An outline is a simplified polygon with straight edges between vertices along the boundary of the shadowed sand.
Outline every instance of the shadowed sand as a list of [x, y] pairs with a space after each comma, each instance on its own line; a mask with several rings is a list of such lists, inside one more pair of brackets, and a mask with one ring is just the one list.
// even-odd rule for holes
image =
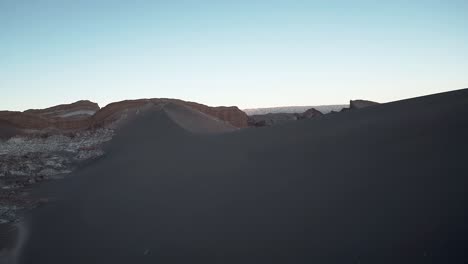
[[7, 139], [11, 137], [19, 134], [19, 133], [18, 129], [13, 126], [9, 123], [5, 121], [0, 120], [0, 140]]
[[45, 186], [42, 191], [58, 199], [47, 206], [34, 210], [28, 218], [28, 238], [21, 252], [20, 263], [327, 263], [461, 263], [468, 260], [467, 148], [468, 144], [468, 89], [380, 105], [267, 128], [251, 129], [212, 135], [192, 133], [180, 127], [165, 111], [154, 111], [139, 117], [120, 131], [109, 146], [106, 156], [75, 173], [68, 179]]

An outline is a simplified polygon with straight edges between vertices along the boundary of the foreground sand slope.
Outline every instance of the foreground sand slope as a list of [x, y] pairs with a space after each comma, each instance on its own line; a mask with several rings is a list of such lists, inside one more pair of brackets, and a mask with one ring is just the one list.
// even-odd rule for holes
[[42, 195], [53, 195], [57, 200], [49, 205], [34, 211], [28, 218], [28, 238], [21, 251], [20, 263], [231, 263], [462, 263], [468, 260], [468, 165], [466, 152], [468, 145], [468, 89], [364, 108], [278, 126], [212, 135], [193, 133], [184, 129], [164, 111], [152, 111], [140, 116], [117, 133], [104, 157], [77, 172], [70, 179], [44, 186]]

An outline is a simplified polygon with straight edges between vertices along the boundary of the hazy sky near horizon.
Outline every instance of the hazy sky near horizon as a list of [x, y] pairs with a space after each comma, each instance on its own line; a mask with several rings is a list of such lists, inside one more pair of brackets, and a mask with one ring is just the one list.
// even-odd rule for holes
[[434, 1], [401, 0], [383, 1], [343, 1], [245, 0], [227, 1], [135, 0], [131, 1], [107, 0], [0, 0], [0, 109], [19, 110], [38, 108], [85, 99], [97, 102], [102, 106], [113, 101], [128, 99], [161, 97], [178, 98], [213, 105], [236, 105], [242, 108], [296, 105], [340, 104], [358, 98], [384, 102], [468, 87], [468, 0]]

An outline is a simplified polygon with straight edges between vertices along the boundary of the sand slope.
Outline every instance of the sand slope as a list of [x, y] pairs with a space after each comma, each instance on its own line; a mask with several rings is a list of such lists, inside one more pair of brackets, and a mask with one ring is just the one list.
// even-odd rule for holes
[[186, 130], [195, 133], [209, 134], [216, 133], [230, 132], [238, 130], [240, 128], [237, 128], [228, 123], [214, 117], [191, 108], [183, 105], [179, 105], [172, 103], [167, 103], [163, 108], [164, 110], [173, 121]]
[[468, 145], [468, 89], [375, 106], [272, 127], [243, 130], [231, 133], [211, 135], [193, 133], [182, 128], [164, 111], [154, 111], [137, 118], [114, 138], [106, 156], [84, 168], [65, 181], [44, 186], [42, 193], [56, 197], [57, 201], [32, 212], [29, 218], [28, 239], [23, 247], [20, 263], [316, 263], [461, 263], [468, 260], [468, 177], [467, 149]]

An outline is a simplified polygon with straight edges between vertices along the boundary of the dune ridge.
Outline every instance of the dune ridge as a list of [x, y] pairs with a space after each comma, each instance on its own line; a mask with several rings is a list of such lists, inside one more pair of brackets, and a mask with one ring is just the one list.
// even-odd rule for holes
[[[272, 127], [239, 130], [210, 136], [194, 133], [176, 123], [169, 113], [161, 109], [147, 112], [120, 129], [112, 140], [105, 156], [77, 172], [66, 181], [45, 186], [40, 194], [55, 196], [56, 202], [33, 212], [30, 218], [29, 238], [23, 247], [20, 263], [80, 263], [91, 258], [116, 263], [246, 263], [456, 263], [468, 260], [468, 227], [468, 201], [466, 197], [468, 165], [465, 161], [468, 129], [468, 89], [400, 101]], [[61, 219], [51, 226], [51, 219]]]

